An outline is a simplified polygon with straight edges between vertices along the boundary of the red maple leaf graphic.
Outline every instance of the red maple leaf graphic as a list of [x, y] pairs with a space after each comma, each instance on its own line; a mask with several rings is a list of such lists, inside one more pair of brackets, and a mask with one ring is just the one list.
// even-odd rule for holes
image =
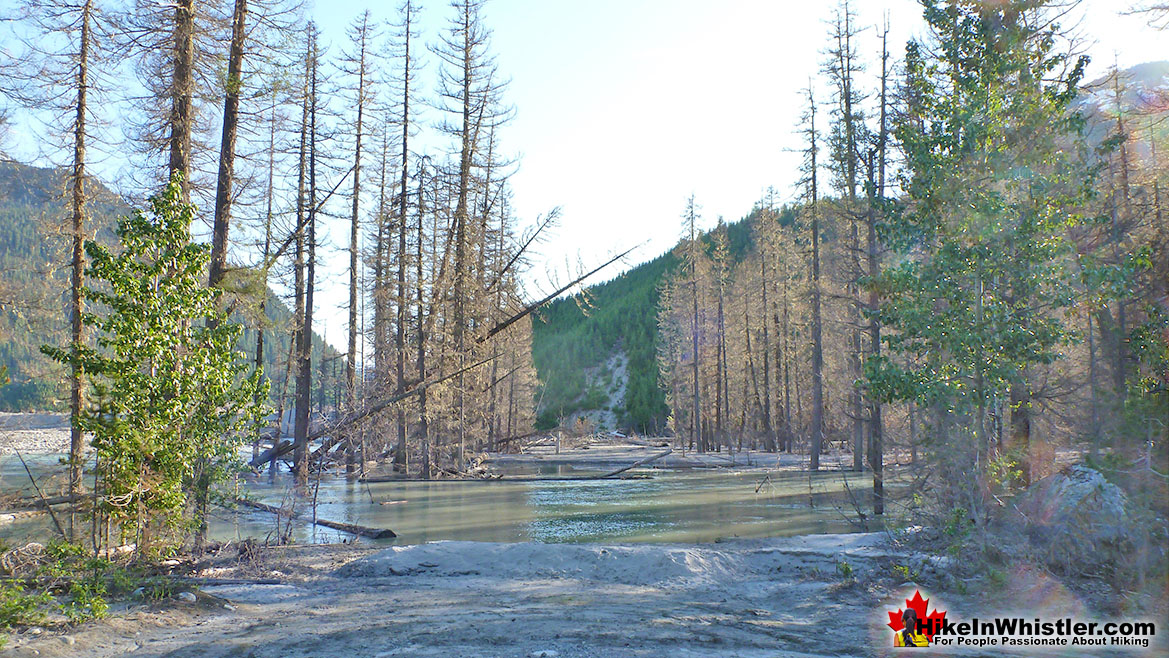
[[[935, 610], [927, 615], [929, 600], [922, 598], [919, 590], [915, 590], [914, 598], [906, 600], [906, 605], [917, 613], [917, 618], [925, 623], [922, 633], [932, 642], [935, 630], [939, 628], [946, 616], [946, 612]], [[900, 608], [895, 612], [887, 612], [890, 620], [887, 625], [895, 632], [901, 631], [904, 627], [902, 616], [905, 609]]]

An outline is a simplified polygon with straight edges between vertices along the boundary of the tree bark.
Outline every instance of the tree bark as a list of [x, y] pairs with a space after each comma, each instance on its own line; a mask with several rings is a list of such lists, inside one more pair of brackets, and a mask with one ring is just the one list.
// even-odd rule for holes
[[812, 225], [812, 333], [813, 345], [812, 374], [813, 378], [812, 387], [812, 442], [809, 468], [814, 471], [819, 469], [819, 460], [823, 442], [823, 353], [820, 274], [819, 218], [816, 161], [815, 105], [811, 86], [808, 90], [810, 113], [809, 135], [811, 139], [810, 150], [811, 163], [810, 182]]
[[[93, 0], [86, 0], [82, 8], [81, 17], [77, 71], [77, 100], [75, 108], [74, 137], [74, 153], [71, 176], [71, 217], [72, 223], [70, 307], [71, 320], [70, 409], [69, 496], [78, 496], [82, 485], [82, 467], [84, 436], [79, 424], [82, 406], [82, 374], [80, 355], [84, 339], [82, 287], [84, 276], [84, 260], [83, 253], [86, 204], [84, 181], [86, 174], [86, 148], [88, 101], [87, 94], [89, 86], [88, 72]], [[76, 512], [71, 507], [68, 522], [70, 539], [76, 541]]]
[[242, 83], [242, 65], [244, 53], [245, 25], [247, 14], [247, 0], [235, 0], [232, 22], [232, 38], [230, 48], [227, 75], [214, 218], [209, 276], [209, 285], [213, 287], [219, 285], [225, 276], [231, 209], [233, 199], [235, 150], [239, 112], [239, 100]]
[[[352, 200], [350, 225], [349, 266], [350, 271], [348, 317], [348, 335], [345, 376], [346, 386], [346, 403], [351, 411], [357, 407], [356, 364], [358, 318], [358, 297], [360, 282], [358, 270], [360, 241], [360, 223], [359, 219], [362, 143], [365, 100], [366, 38], [369, 13], [365, 11], [359, 33], [358, 82], [355, 133]], [[355, 445], [351, 435], [346, 442], [346, 472], [349, 477], [354, 474]]]
[[174, 37], [174, 67], [172, 73], [169, 155], [169, 176], [173, 177], [176, 172], [182, 175], [181, 188], [183, 202], [189, 202], [190, 182], [191, 138], [193, 115], [194, 70], [193, 66], [195, 5], [194, 0], [176, 0], [174, 18], [175, 22]]

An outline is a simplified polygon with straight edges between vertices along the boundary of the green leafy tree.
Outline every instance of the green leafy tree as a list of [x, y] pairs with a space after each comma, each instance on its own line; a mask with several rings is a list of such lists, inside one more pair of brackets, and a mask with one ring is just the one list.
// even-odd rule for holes
[[[1072, 279], [1067, 266], [1067, 229], [1083, 220], [1078, 213], [1091, 190], [1092, 173], [1080, 151], [1083, 120], [1072, 108], [1085, 60], [1072, 61], [1058, 46], [1059, 33], [1043, 0], [1011, 0], [989, 3], [930, 0], [923, 3], [925, 18], [935, 36], [932, 44], [909, 44], [906, 60], [906, 105], [897, 122], [896, 135], [906, 160], [902, 182], [906, 195], [891, 211], [882, 236], [904, 255], [882, 272], [876, 283], [889, 301], [877, 314], [881, 324], [892, 329], [884, 338], [893, 352], [911, 359], [884, 357], [871, 359], [866, 370], [869, 384], [887, 400], [911, 400], [932, 408], [940, 450], [957, 468], [949, 482], [981, 481], [992, 461], [1010, 459], [1012, 475], [1023, 485], [1030, 480], [1030, 422], [1033, 368], [1054, 361], [1074, 335], [1065, 323], [1064, 312], [1073, 302]], [[1011, 422], [1006, 445], [999, 445], [993, 415], [1009, 407]]]
[[92, 308], [104, 311], [84, 314], [83, 322], [97, 330], [96, 348], [85, 348], [75, 357], [72, 349], [44, 346], [42, 351], [66, 365], [76, 358], [93, 384], [93, 403], [80, 417], [81, 428], [90, 434], [96, 454], [101, 510], [127, 536], [135, 536], [140, 553], [149, 548], [155, 532], [180, 533], [196, 528], [200, 542], [206, 533], [207, 508], [217, 485], [236, 469], [238, 447], [264, 410], [258, 401], [267, 395], [260, 370], [247, 376], [248, 364], [235, 347], [243, 329], [227, 320], [218, 303], [219, 291], [202, 283], [210, 255], [208, 245], [191, 243], [190, 226], [196, 208], [183, 202], [179, 175], [175, 175], [163, 193], [150, 199], [150, 214], [137, 210], [118, 222], [119, 252], [91, 240], [85, 246], [88, 259], [87, 279], [95, 283], [83, 291]]

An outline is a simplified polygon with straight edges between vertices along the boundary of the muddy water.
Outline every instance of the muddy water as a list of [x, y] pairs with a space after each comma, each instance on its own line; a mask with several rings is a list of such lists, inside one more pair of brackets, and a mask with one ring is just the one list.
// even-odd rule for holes
[[[315, 497], [318, 518], [395, 530], [398, 537], [383, 543], [411, 544], [440, 540], [571, 542], [709, 542], [732, 537], [760, 537], [856, 531], [844, 516], [854, 516], [840, 473], [772, 472], [761, 486], [765, 473], [760, 470], [705, 469], [701, 470], [654, 470], [647, 479], [576, 481], [409, 481], [367, 484], [347, 481], [343, 476], [325, 476], [317, 488], [296, 496], [286, 475], [269, 482], [265, 476], [246, 480], [243, 487], [252, 499], [274, 505], [293, 504], [310, 517]], [[278, 536], [274, 515], [254, 510], [217, 510], [210, 531], [216, 539], [271, 538]], [[0, 525], [0, 538], [13, 542], [49, 531], [50, 520], [43, 517]], [[22, 466], [14, 457], [0, 457], [0, 491], [31, 490]], [[297, 542], [339, 541], [350, 537], [345, 533], [295, 522], [292, 534]], [[61, 469], [55, 457], [39, 456], [27, 459], [38, 478]], [[850, 474], [851, 494], [868, 498], [863, 478]], [[570, 475], [566, 466], [557, 471]]]

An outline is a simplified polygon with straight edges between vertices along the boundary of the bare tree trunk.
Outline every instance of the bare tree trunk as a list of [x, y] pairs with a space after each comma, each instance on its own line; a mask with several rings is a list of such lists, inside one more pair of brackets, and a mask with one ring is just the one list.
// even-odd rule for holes
[[[357, 405], [356, 362], [358, 323], [358, 296], [360, 285], [358, 268], [360, 243], [360, 223], [359, 219], [362, 145], [364, 110], [366, 95], [366, 42], [369, 14], [368, 10], [363, 14], [361, 26], [358, 31], [360, 42], [357, 64], [358, 78], [352, 199], [350, 225], [349, 265], [350, 269], [348, 320], [348, 335], [345, 376], [346, 386], [346, 402], [350, 411], [355, 410]], [[350, 435], [346, 440], [346, 475], [352, 477], [355, 471], [355, 444]]]
[[[264, 342], [264, 326], [266, 322], [266, 311], [269, 292], [268, 285], [268, 270], [267, 263], [271, 249], [275, 168], [275, 160], [276, 106], [274, 97], [271, 118], [269, 126], [268, 169], [266, 196], [265, 231], [263, 254], [264, 265], [262, 275], [262, 298], [259, 306], [260, 318], [257, 328], [254, 363], [255, 371], [260, 371], [263, 366]], [[257, 457], [260, 438], [258, 428], [253, 445], [253, 460]], [[279, 425], [280, 419], [278, 417], [277, 438], [279, 435]], [[255, 403], [260, 404], [259, 392]]]
[[181, 190], [184, 203], [189, 201], [190, 181], [191, 141], [193, 114], [194, 69], [193, 65], [195, 0], [175, 0], [175, 41], [174, 66], [172, 74], [169, 156], [169, 173], [172, 177], [177, 172], [182, 174]]
[[[427, 375], [424, 288], [423, 249], [424, 235], [424, 194], [425, 172], [424, 166], [420, 165], [419, 172], [417, 214], [416, 274], [417, 330], [417, 366], [419, 381], [425, 381]], [[420, 438], [422, 479], [431, 479], [432, 464], [427, 405], [427, 392], [424, 388], [419, 394], [419, 425], [418, 430]]]
[[[92, 14], [92, 0], [86, 0], [82, 6], [77, 67], [77, 97], [73, 130], [74, 142], [74, 153], [71, 176], [71, 285], [70, 290], [71, 334], [70, 409], [69, 495], [72, 499], [79, 494], [82, 484], [82, 466], [84, 437], [79, 424], [82, 405], [82, 374], [80, 354], [84, 339], [82, 287], [84, 274], [83, 250], [86, 203], [84, 184], [86, 173], [86, 146], [88, 102], [87, 93], [89, 87], [88, 72]], [[77, 541], [75, 523], [76, 505], [71, 505], [68, 530], [71, 540]]]
[[820, 274], [819, 218], [816, 161], [815, 105], [812, 89], [809, 85], [808, 94], [810, 113], [809, 135], [811, 139], [810, 150], [811, 165], [810, 182], [812, 225], [812, 331], [813, 347], [812, 370], [812, 400], [813, 404], [812, 419], [812, 443], [810, 455], [810, 470], [818, 470], [823, 441], [823, 353]]
[[714, 438], [717, 444], [721, 446], [723, 440], [724, 426], [723, 428], [724, 419], [723, 408], [725, 400], [724, 392], [725, 372], [724, 366], [725, 326], [723, 299], [722, 271], [717, 274], [720, 278], [718, 283], [717, 316], [716, 368], [715, 389], [716, 405]]
[[209, 285], [216, 286], [222, 281], [226, 270], [226, 259], [233, 194], [235, 150], [239, 111], [239, 100], [242, 83], [242, 65], [244, 52], [245, 24], [247, 13], [247, 0], [235, 0], [232, 22], [232, 38], [230, 47], [225, 95], [221, 145], [217, 184], [209, 276]]
[[[876, 156], [877, 177], [874, 182], [872, 173], [873, 163], [869, 163], [870, 192], [867, 228], [868, 276], [872, 280], [880, 275], [880, 253], [876, 235], [877, 221], [875, 203], [877, 199], [883, 199], [885, 190], [887, 128], [886, 124], [887, 114], [886, 94], [888, 50], [886, 46], [888, 30], [887, 25], [882, 34], [882, 67], [880, 89], [878, 142]], [[869, 462], [873, 475], [873, 515], [884, 515], [883, 430], [880, 401], [870, 393], [869, 398], [870, 433], [869, 452]], [[869, 326], [870, 352], [873, 357], [880, 357], [880, 324], [877, 317], [880, 300], [876, 285], [870, 284], [869, 297], [869, 310], [871, 317]]]
[[[308, 432], [311, 406], [312, 372], [312, 325], [315, 267], [316, 189], [315, 181], [316, 159], [317, 64], [316, 57], [316, 35], [310, 31], [308, 50], [306, 54], [306, 70], [307, 94], [304, 107], [307, 126], [302, 128], [307, 134], [308, 194], [302, 205], [307, 207], [307, 236], [305, 243], [304, 307], [299, 334], [299, 355], [296, 394], [297, 398], [294, 442], [296, 446], [295, 457], [298, 483], [303, 486], [308, 483]], [[304, 139], [302, 135], [302, 159], [304, 156]]]
[[765, 249], [761, 247], [760, 252], [762, 327], [762, 345], [763, 397], [762, 404], [763, 420], [765, 435], [764, 441], [765, 449], [774, 451], [774, 429], [772, 421], [771, 404], [770, 349], [770, 337], [768, 317], [768, 302], [767, 298], [768, 278]]
[[690, 282], [692, 306], [691, 325], [692, 353], [692, 407], [691, 448], [701, 449], [702, 436], [701, 423], [699, 376], [699, 346], [698, 275], [697, 268], [700, 255], [696, 223], [697, 213], [693, 195], [688, 202], [686, 216], [689, 238], [688, 246], [690, 265]]
[[784, 280], [782, 325], [783, 373], [784, 389], [785, 443], [784, 448], [786, 452], [791, 453], [793, 449], [794, 433], [794, 426], [792, 421], [790, 363], [791, 337], [789, 317], [788, 280], [786, 274]]
[[[396, 332], [395, 336], [397, 383], [396, 392], [401, 395], [406, 389], [406, 353], [407, 293], [406, 282], [407, 260], [407, 235], [409, 151], [411, 83], [413, 65], [411, 46], [414, 9], [411, 2], [407, 0], [403, 10], [403, 53], [401, 119], [400, 191], [398, 213], [397, 297]], [[407, 425], [404, 405], [397, 405], [397, 447], [394, 460], [396, 466], [403, 469], [407, 466]], [[419, 250], [422, 242], [420, 215], [419, 224]], [[419, 285], [420, 294], [422, 282], [420, 278]]]

